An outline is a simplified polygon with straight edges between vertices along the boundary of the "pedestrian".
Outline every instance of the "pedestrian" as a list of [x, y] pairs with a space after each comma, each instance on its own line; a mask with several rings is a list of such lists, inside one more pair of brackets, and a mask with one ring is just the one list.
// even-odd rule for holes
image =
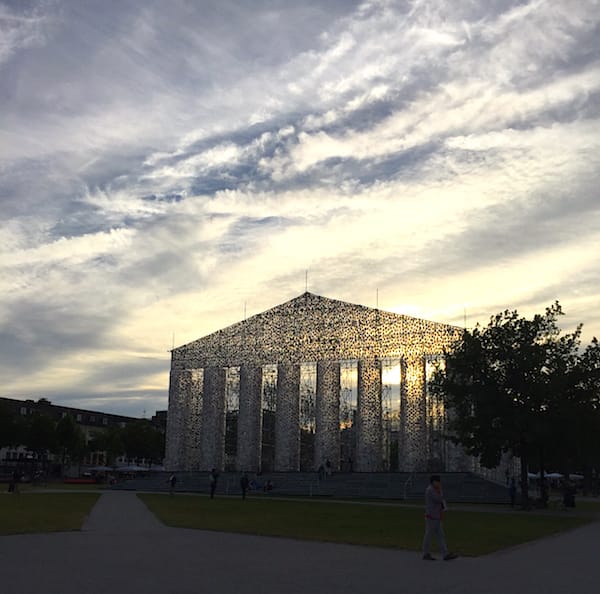
[[443, 556], [443, 560], [451, 560], [457, 558], [458, 554], [452, 553], [448, 550], [442, 525], [442, 516], [447, 506], [443, 496], [443, 494], [440, 475], [432, 475], [430, 478], [430, 483], [425, 492], [425, 520], [426, 524], [423, 545], [423, 560], [433, 561], [437, 559], [431, 555], [430, 550], [431, 540], [434, 535], [437, 539], [439, 548]]
[[318, 477], [320, 481], [324, 480], [325, 476], [325, 469], [323, 464], [321, 464], [318, 469]]
[[245, 471], [241, 477], [240, 481], [240, 485], [242, 493], [242, 499], [246, 499], [246, 493], [248, 489], [249, 484], [249, 480], [247, 475]]
[[327, 459], [325, 463], [326, 474], [329, 478], [331, 476], [332, 472], [332, 467], [331, 463], [329, 459]]
[[216, 490], [219, 474], [216, 469], [217, 468], [212, 468], [209, 478], [210, 480], [210, 498], [213, 499]]
[[175, 489], [177, 481], [177, 478], [175, 474], [173, 474], [169, 477], [168, 481], [169, 485], [169, 492], [172, 497], [174, 494]]
[[575, 493], [576, 491], [572, 483], [567, 479], [565, 479], [563, 485], [563, 505], [565, 509], [570, 508], [575, 508]]
[[515, 507], [516, 497], [516, 491], [517, 493], [515, 478], [511, 476], [509, 487], [509, 494], [511, 507]]
[[12, 480], [9, 486], [9, 492], [13, 492], [15, 494], [20, 494], [20, 483], [22, 478], [22, 474], [20, 469], [16, 468], [12, 475]]

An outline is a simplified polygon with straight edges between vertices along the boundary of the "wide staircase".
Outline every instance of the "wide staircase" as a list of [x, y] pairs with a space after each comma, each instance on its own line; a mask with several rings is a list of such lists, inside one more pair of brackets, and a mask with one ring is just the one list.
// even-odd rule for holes
[[[273, 472], [257, 475], [249, 474], [251, 488], [249, 494], [263, 497], [282, 496], [403, 500], [422, 501], [424, 492], [429, 482], [430, 473], [335, 473], [322, 479], [315, 473], [297, 472]], [[503, 503], [508, 502], [508, 491], [506, 487], [469, 472], [441, 473], [445, 498], [450, 502]], [[167, 472], [156, 472], [122, 481], [112, 488], [117, 489], [160, 492], [167, 492], [169, 488], [168, 480], [171, 474]], [[208, 472], [176, 472], [177, 480], [176, 492], [209, 493], [210, 484]], [[240, 495], [240, 472], [224, 472], [219, 475], [216, 491], [217, 495]], [[265, 490], [270, 481], [272, 489]]]

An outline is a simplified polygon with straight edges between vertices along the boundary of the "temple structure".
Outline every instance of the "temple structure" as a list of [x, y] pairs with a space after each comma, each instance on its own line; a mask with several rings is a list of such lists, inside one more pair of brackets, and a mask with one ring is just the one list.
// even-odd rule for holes
[[165, 467], [170, 470], [207, 470], [211, 468], [257, 472], [314, 470], [328, 463], [332, 470], [373, 471], [466, 470], [470, 462], [464, 454], [444, 438], [444, 407], [428, 392], [428, 378], [443, 358], [443, 354], [461, 335], [461, 328], [331, 299], [306, 292], [290, 301], [172, 350]]

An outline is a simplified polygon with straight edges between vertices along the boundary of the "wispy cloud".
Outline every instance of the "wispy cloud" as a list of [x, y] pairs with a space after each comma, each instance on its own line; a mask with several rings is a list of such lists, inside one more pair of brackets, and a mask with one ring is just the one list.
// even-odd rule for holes
[[304, 270], [309, 269], [309, 290], [373, 306], [377, 289], [382, 307], [461, 325], [466, 307], [470, 325], [507, 306], [536, 312], [558, 297], [564, 302], [567, 327], [584, 321], [586, 336], [600, 333], [600, 282], [594, 257], [600, 222], [597, 194], [600, 166], [600, 6], [597, 0], [577, 3], [509, 0], [463, 1], [272, 2], [243, 3], [131, 2], [110, 8], [82, 1], [0, 3], [0, 199], [2, 260], [0, 264], [0, 360], [5, 394], [41, 396], [138, 414], [166, 404], [170, 347], [198, 337], [241, 318], [274, 305], [304, 291]]

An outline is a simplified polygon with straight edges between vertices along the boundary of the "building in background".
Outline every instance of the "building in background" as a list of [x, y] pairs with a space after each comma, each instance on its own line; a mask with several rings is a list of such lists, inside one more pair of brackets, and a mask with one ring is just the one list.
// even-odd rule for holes
[[[31, 420], [35, 415], [41, 415], [56, 423], [68, 416], [72, 418], [83, 434], [86, 446], [91, 446], [95, 438], [108, 430], [117, 428], [124, 429], [130, 424], [142, 421], [138, 418], [52, 404], [49, 400], [42, 398], [37, 401], [30, 399], [24, 400], [0, 397], [0, 407], [6, 414], [16, 416], [26, 422]], [[34, 465], [39, 462], [40, 452], [36, 452], [23, 445], [0, 446], [0, 471], [6, 473], [14, 466]], [[78, 465], [78, 468], [94, 465], [103, 465], [107, 463], [107, 453], [103, 450], [97, 450], [87, 447], [85, 454]], [[158, 430], [164, 433], [166, 426], [166, 411], [157, 411], [149, 422]], [[125, 451], [115, 460], [118, 465], [126, 465], [132, 463]], [[58, 464], [59, 457], [49, 452], [43, 454], [50, 463]]]
[[471, 470], [473, 461], [444, 438], [444, 405], [429, 394], [428, 380], [445, 351], [461, 337], [461, 328], [322, 297], [307, 292], [295, 299], [173, 350], [170, 377], [165, 467], [170, 470], [206, 470], [211, 468], [253, 471], [312, 471], [329, 462], [330, 470], [377, 471]]

